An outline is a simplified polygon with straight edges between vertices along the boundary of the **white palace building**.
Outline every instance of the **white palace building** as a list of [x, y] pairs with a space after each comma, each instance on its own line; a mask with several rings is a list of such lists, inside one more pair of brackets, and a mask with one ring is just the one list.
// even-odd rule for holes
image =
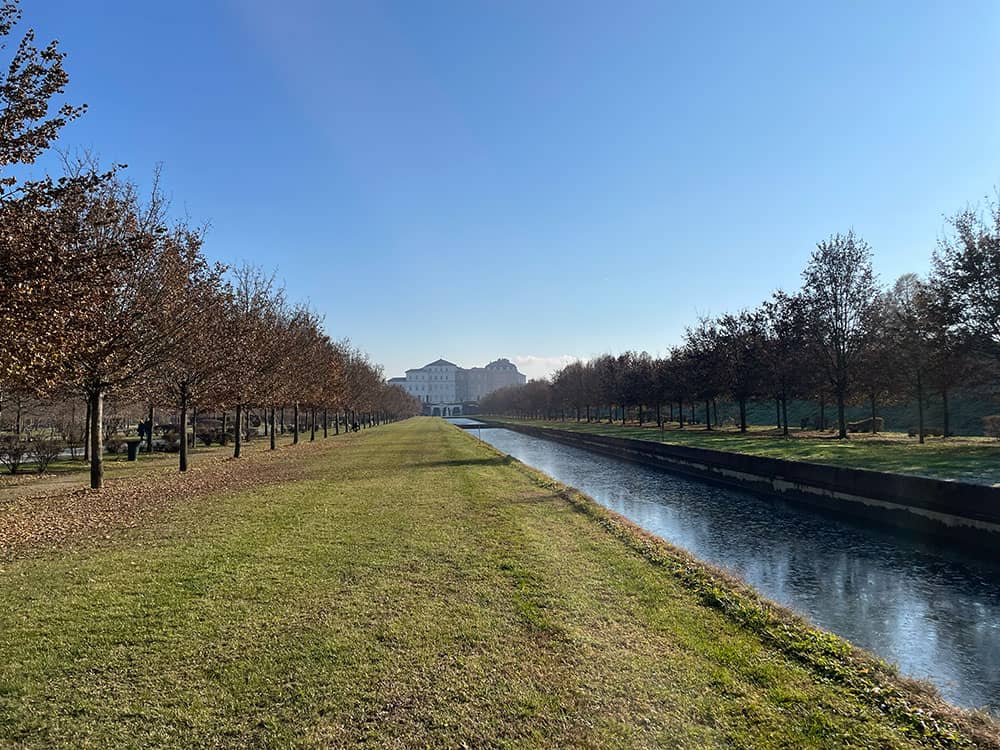
[[405, 376], [388, 379], [389, 385], [399, 385], [409, 394], [418, 398], [424, 406], [424, 413], [433, 416], [456, 416], [464, 413], [464, 407], [475, 403], [488, 394], [503, 387], [525, 385], [526, 379], [508, 359], [500, 358], [483, 367], [462, 368], [444, 359], [439, 359], [420, 368], [408, 369]]

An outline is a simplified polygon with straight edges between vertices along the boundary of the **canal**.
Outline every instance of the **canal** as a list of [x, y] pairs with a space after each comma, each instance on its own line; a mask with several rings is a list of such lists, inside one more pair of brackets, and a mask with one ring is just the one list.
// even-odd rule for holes
[[812, 622], [898, 665], [904, 674], [929, 680], [955, 705], [981, 708], [1000, 715], [1000, 564], [965, 555], [950, 545], [924, 542], [901, 532], [873, 528], [776, 499], [707, 484], [662, 471], [504, 429], [482, 429], [469, 433], [560, 481], [578, 488], [610, 509], [702, 559], [733, 572], [769, 598], [808, 617]]

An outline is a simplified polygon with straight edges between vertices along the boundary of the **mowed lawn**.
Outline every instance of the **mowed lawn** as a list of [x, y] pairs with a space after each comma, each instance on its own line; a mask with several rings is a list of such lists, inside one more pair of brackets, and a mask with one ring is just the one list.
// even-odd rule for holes
[[908, 474], [991, 485], [1000, 483], [1000, 440], [980, 437], [928, 437], [924, 445], [902, 433], [851, 434], [847, 440], [841, 440], [827, 433], [793, 431], [789, 437], [784, 437], [772, 428], [753, 427], [744, 435], [734, 428], [706, 430], [703, 425], [690, 425], [681, 430], [674, 423], [661, 432], [652, 422], [645, 425], [599, 422], [577, 422], [573, 419], [548, 421], [524, 420], [490, 417], [495, 421], [648, 440], [790, 460], [805, 461], [886, 472]]
[[299, 481], [183, 502], [143, 526], [58, 549], [30, 550], [0, 561], [0, 745], [8, 747], [260, 747], [369, 745], [383, 747], [906, 747], [965, 744], [965, 736], [944, 730], [918, 738], [919, 724], [863, 695], [865, 664], [823, 671], [757, 632], [718, 609], [664, 564], [637, 535], [632, 542], [537, 476], [439, 419], [417, 419], [335, 439], [309, 462]]

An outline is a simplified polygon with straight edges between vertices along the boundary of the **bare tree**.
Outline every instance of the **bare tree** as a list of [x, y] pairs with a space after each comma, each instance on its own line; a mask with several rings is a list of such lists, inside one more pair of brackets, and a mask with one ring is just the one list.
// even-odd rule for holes
[[899, 353], [905, 372], [918, 408], [918, 434], [920, 443], [924, 443], [926, 429], [924, 416], [925, 394], [928, 373], [933, 359], [933, 336], [930, 312], [931, 295], [928, 287], [914, 274], [906, 274], [897, 280], [889, 296], [890, 318], [889, 323], [893, 332], [894, 345]]
[[810, 311], [814, 341], [819, 360], [834, 393], [838, 410], [838, 433], [841, 438], [847, 438], [845, 408], [856, 367], [866, 344], [871, 306], [875, 303], [878, 291], [876, 279], [871, 262], [871, 249], [865, 241], [851, 231], [844, 235], [837, 234], [818, 244], [803, 274], [804, 282], [803, 294]]
[[789, 433], [788, 410], [788, 399], [806, 395], [804, 386], [808, 379], [803, 375], [811, 366], [808, 357], [808, 315], [801, 295], [790, 295], [778, 290], [763, 304], [762, 311], [766, 328], [765, 358], [768, 386], [773, 392], [780, 407], [779, 425], [786, 437]]
[[989, 201], [984, 212], [968, 208], [951, 218], [952, 233], [941, 239], [934, 255], [934, 275], [931, 281], [936, 303], [940, 305], [950, 329], [962, 336], [973, 351], [1000, 362], [1000, 199]]
[[870, 410], [870, 431], [873, 435], [878, 431], [877, 404], [892, 402], [899, 394], [906, 379], [903, 374], [907, 365], [899, 345], [898, 325], [899, 320], [892, 293], [878, 295], [876, 301], [870, 308], [867, 326], [869, 333], [860, 357], [855, 379], [855, 389], [859, 398], [863, 396], [867, 399]]
[[704, 403], [705, 411], [705, 430], [712, 430], [711, 403], [725, 391], [724, 375], [720, 359], [719, 332], [715, 321], [707, 317], [702, 317], [696, 326], [687, 329], [685, 333], [685, 345], [683, 351], [684, 368], [689, 372], [693, 383], [692, 397]]

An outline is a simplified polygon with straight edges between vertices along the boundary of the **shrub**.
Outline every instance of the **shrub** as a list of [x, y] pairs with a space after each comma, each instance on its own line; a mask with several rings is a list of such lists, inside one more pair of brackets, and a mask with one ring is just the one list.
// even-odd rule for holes
[[[847, 431], [853, 433], [862, 433], [871, 432], [872, 422], [872, 418], [870, 417], [863, 420], [847, 423]], [[884, 432], [884, 417], [875, 417], [875, 432]]]
[[227, 445], [231, 438], [231, 433], [225, 432], [218, 428], [203, 428], [198, 431], [197, 438], [203, 442], [205, 446], [209, 446], [214, 442], [222, 446]]
[[168, 429], [162, 433], [161, 439], [162, 441], [162, 450], [166, 452], [179, 452], [180, 448], [180, 433], [174, 429]]
[[119, 454], [125, 451], [126, 447], [126, 442], [119, 437], [111, 437], [106, 440], [105, 445], [105, 451], [110, 454]]
[[38, 473], [44, 473], [52, 461], [59, 457], [59, 456], [65, 448], [65, 443], [61, 440], [52, 438], [35, 440], [31, 443], [29, 448], [30, 454], [35, 461]]
[[1000, 439], [1000, 414], [996, 415], [990, 415], [982, 418], [984, 435]]
[[28, 444], [18, 436], [11, 435], [0, 437], [0, 463], [7, 467], [10, 474], [16, 474], [26, 458], [28, 451]]

